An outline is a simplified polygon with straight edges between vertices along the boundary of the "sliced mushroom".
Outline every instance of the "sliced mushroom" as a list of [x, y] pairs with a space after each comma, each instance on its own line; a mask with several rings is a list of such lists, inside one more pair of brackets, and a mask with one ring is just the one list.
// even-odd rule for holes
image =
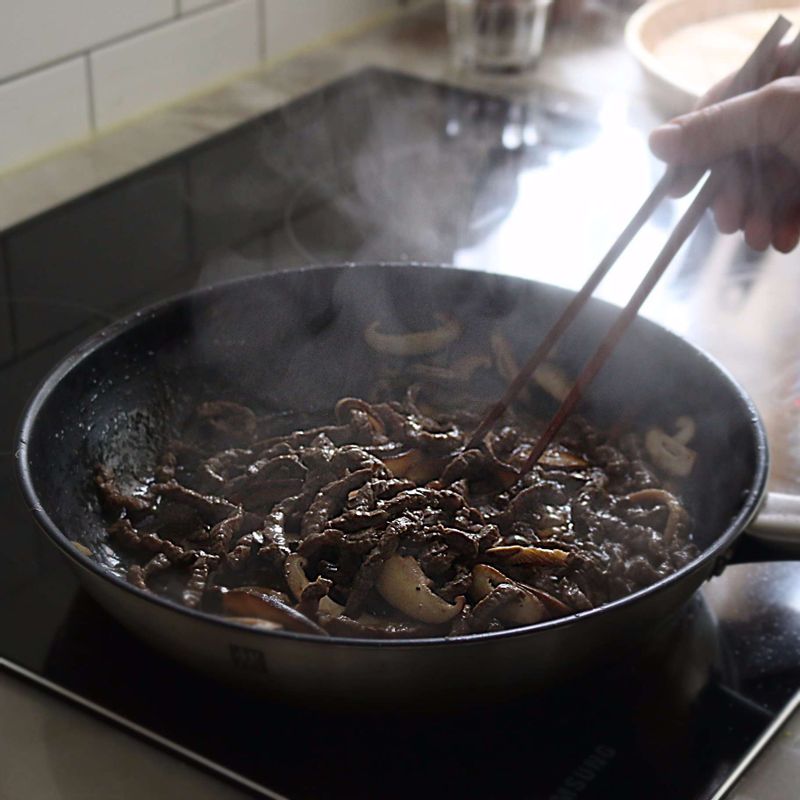
[[588, 466], [588, 462], [560, 446], [548, 448], [539, 459], [539, 463], [545, 466], [550, 467], [566, 469], [584, 468]]
[[327, 596], [320, 599], [319, 604], [319, 613], [326, 615], [329, 617], [337, 617], [344, 613], [344, 607]]
[[525, 588], [536, 596], [543, 604], [549, 613], [550, 617], [555, 618], [568, 615], [573, 613], [572, 609], [560, 600], [542, 590], [532, 586], [525, 585]]
[[532, 592], [530, 588], [511, 579], [498, 570], [486, 564], [479, 564], [474, 567], [472, 572], [473, 578], [471, 593], [475, 600], [482, 600], [498, 587], [505, 583], [522, 590], [518, 598], [504, 606], [499, 613], [501, 621], [521, 625], [534, 624], [549, 617], [548, 611], [543, 602]]
[[383, 462], [395, 478], [406, 478], [413, 481], [417, 484], [424, 484], [439, 476], [444, 465], [444, 460], [415, 448], [398, 455], [382, 458]]
[[310, 582], [305, 573], [305, 567], [308, 565], [306, 559], [297, 553], [290, 553], [286, 558], [284, 562], [284, 577], [289, 588], [296, 601], [300, 600], [304, 589]]
[[[298, 602], [302, 599], [303, 592], [310, 582], [304, 570], [307, 565], [306, 559], [297, 553], [291, 553], [286, 558], [284, 564], [284, 576], [291, 593]], [[333, 617], [337, 617], [343, 613], [345, 607], [333, 601], [330, 597], [326, 596], [319, 599], [318, 613]]]
[[423, 355], [437, 352], [453, 342], [461, 335], [462, 327], [458, 320], [453, 316], [436, 312], [435, 317], [440, 323], [439, 327], [431, 330], [402, 334], [388, 334], [380, 331], [380, 322], [376, 320], [365, 329], [364, 337], [368, 345], [376, 351], [390, 355], [401, 356]]
[[225, 591], [222, 596], [222, 609], [229, 615], [234, 617], [257, 618], [276, 623], [288, 630], [305, 633], [312, 633], [327, 636], [327, 632], [308, 618], [275, 597], [263, 591], [253, 588], [240, 588]]
[[559, 567], [564, 566], [568, 563], [571, 554], [567, 551], [555, 548], [542, 548], [531, 546], [509, 545], [511, 546], [500, 546], [491, 548], [486, 551], [486, 556], [495, 558], [510, 565], [526, 565], [548, 567]]
[[656, 427], [647, 431], [645, 438], [645, 447], [653, 463], [666, 472], [674, 476], [685, 477], [691, 473], [697, 456], [696, 452], [674, 437], [669, 436], [660, 428]]
[[395, 608], [413, 619], [432, 624], [442, 624], [454, 618], [464, 608], [465, 600], [463, 596], [457, 597], [454, 604], [450, 604], [430, 590], [430, 581], [415, 558], [411, 556], [394, 555], [386, 561], [376, 582], [376, 586], [381, 596]]
[[475, 600], [480, 600], [491, 592], [491, 590], [502, 583], [514, 583], [514, 581], [492, 566], [484, 564], [476, 564], [472, 571], [472, 581], [470, 589], [470, 595]]

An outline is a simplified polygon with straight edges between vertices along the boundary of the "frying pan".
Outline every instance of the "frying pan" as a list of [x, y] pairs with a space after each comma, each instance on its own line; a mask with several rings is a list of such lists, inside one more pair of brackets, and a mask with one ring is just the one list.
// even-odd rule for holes
[[[598, 425], [608, 425], [635, 404], [647, 420], [667, 426], [678, 416], [690, 414], [696, 423], [697, 464], [683, 495], [692, 516], [699, 557], [676, 573], [643, 590], [593, 610], [529, 627], [452, 639], [392, 640], [327, 639], [285, 631], [264, 631], [195, 611], [133, 587], [123, 579], [125, 566], [108, 547], [91, 475], [97, 461], [113, 466], [124, 489], [134, 490], [152, 469], [162, 444], [200, 398], [236, 398], [263, 410], [332, 408], [338, 397], [367, 394], [387, 359], [366, 346], [362, 332], [376, 318], [385, 330], [426, 329], [437, 311], [453, 314], [465, 325], [459, 345], [466, 352], [485, 352], [491, 330], [502, 329], [519, 355], [525, 355], [567, 303], [570, 292], [527, 280], [442, 266], [402, 265], [347, 265], [268, 274], [199, 290], [142, 311], [98, 333], [69, 355], [40, 386], [24, 415], [17, 454], [19, 477], [29, 505], [45, 535], [71, 562], [88, 592], [126, 627], [164, 653], [218, 677], [278, 695], [313, 701], [377, 702], [497, 696], [536, 691], [591, 670], [612, 657], [637, 647], [652, 631], [673, 617], [703, 582], [724, 565], [729, 550], [756, 513], [764, 493], [768, 462], [765, 433], [753, 404], [732, 378], [706, 354], [654, 323], [639, 317], [592, 388], [582, 412]], [[594, 299], [561, 343], [558, 357], [568, 374], [575, 374], [613, 318], [615, 308]]]

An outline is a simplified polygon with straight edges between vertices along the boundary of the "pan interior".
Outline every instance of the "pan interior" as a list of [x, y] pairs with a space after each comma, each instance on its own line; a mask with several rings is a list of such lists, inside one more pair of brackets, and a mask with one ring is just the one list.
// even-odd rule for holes
[[[232, 399], [252, 405], [258, 412], [331, 409], [338, 398], [348, 395], [367, 396], [387, 358], [367, 347], [362, 332], [376, 319], [386, 331], [424, 330], [436, 324], [436, 313], [450, 313], [463, 324], [463, 333], [452, 354], [487, 352], [490, 333], [501, 330], [522, 360], [569, 300], [568, 292], [519, 279], [440, 267], [380, 266], [331, 268], [274, 274], [214, 287], [138, 315], [74, 356], [46, 383], [34, 405], [27, 452], [33, 488], [44, 511], [66, 537], [90, 547], [98, 561], [118, 573], [125, 567], [108, 547], [91, 477], [98, 461], [114, 467], [124, 489], [140, 489], [153, 468], [158, 452], [200, 399]], [[683, 497], [695, 520], [694, 537], [702, 551], [713, 545], [757, 486], [764, 459], [758, 423], [745, 396], [731, 380], [698, 350], [653, 324], [639, 318], [591, 389], [581, 412], [603, 427], [633, 413], [643, 426], [657, 424], [668, 430], [677, 417], [688, 414], [696, 421], [697, 464]], [[593, 301], [558, 347], [554, 360], [573, 377], [613, 320], [614, 308]], [[478, 390], [490, 401], [502, 387], [490, 383]]]

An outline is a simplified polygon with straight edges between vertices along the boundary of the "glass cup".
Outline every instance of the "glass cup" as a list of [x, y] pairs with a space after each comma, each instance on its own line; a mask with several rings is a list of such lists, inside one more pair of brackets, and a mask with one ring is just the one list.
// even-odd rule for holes
[[535, 65], [543, 50], [548, 16], [552, 0], [447, 0], [447, 23], [452, 55], [455, 66], [459, 68], [473, 68], [490, 71], [521, 71]]

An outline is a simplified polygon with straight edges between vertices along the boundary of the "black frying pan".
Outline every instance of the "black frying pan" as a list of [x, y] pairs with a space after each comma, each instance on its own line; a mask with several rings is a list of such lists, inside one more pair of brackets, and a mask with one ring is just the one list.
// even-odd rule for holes
[[[108, 547], [91, 479], [95, 462], [111, 463], [128, 488], [149, 472], [170, 428], [193, 406], [198, 395], [242, 398], [264, 409], [330, 408], [341, 395], [364, 395], [374, 381], [381, 358], [364, 343], [363, 329], [376, 318], [386, 326], [429, 328], [434, 311], [449, 311], [465, 323], [461, 346], [471, 352], [486, 350], [489, 332], [499, 324], [521, 356], [527, 354], [568, 301], [567, 291], [519, 279], [445, 267], [379, 265], [312, 269], [270, 274], [200, 290], [141, 312], [98, 333], [61, 363], [39, 388], [24, 417], [18, 452], [19, 475], [26, 498], [44, 532], [75, 566], [87, 590], [127, 627], [159, 649], [202, 670], [276, 693], [318, 698], [393, 699], [430, 695], [458, 697], [478, 689], [483, 696], [537, 689], [594, 667], [611, 656], [635, 646], [650, 631], [673, 616], [714, 570], [753, 516], [764, 491], [768, 463], [764, 431], [753, 404], [730, 376], [704, 353], [651, 322], [638, 318], [592, 389], [583, 412], [600, 425], [608, 425], [633, 405], [648, 419], [666, 424], [686, 413], [698, 423], [692, 446], [700, 453], [685, 499], [695, 520], [695, 540], [702, 554], [679, 572], [640, 592], [591, 611], [521, 629], [475, 635], [461, 639], [393, 640], [324, 639], [290, 632], [266, 632], [201, 613], [136, 589], [120, 577], [120, 566]], [[574, 375], [615, 315], [612, 306], [593, 300], [561, 345], [559, 358]], [[78, 542], [95, 555], [89, 559], [72, 542]]]

